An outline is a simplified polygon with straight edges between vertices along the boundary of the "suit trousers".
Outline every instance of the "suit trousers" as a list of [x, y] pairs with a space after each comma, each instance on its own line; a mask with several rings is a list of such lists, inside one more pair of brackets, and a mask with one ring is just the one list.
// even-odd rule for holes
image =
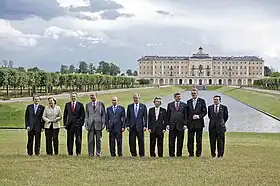
[[116, 156], [115, 148], [116, 144], [117, 141], [117, 150], [118, 156], [123, 156], [122, 149], [122, 132], [120, 131], [117, 132], [113, 131], [109, 133], [109, 144], [111, 156]]
[[217, 132], [217, 130], [215, 129], [210, 129], [209, 131], [210, 147], [211, 152], [211, 156], [214, 157], [216, 156], [216, 145], [217, 143], [218, 157], [223, 157], [224, 153], [225, 139], [225, 132]]
[[35, 138], [35, 145], [34, 150], [36, 155], [39, 155], [40, 154], [40, 150], [41, 136], [41, 132], [42, 131], [38, 132], [33, 129], [30, 131], [28, 131], [28, 136], [27, 151], [28, 155], [33, 155], [33, 150], [34, 136]]
[[102, 132], [101, 130], [97, 130], [91, 129], [92, 130], [88, 130], [88, 152], [89, 156], [94, 156], [95, 144], [96, 146], [96, 155], [99, 156], [101, 155], [101, 144]]
[[73, 128], [68, 128], [67, 133], [67, 147], [68, 153], [69, 155], [73, 155], [73, 148], [74, 140], [75, 138], [76, 151], [76, 155], [80, 155], [81, 153], [82, 136], [82, 127], [71, 127]]
[[175, 155], [175, 142], [177, 138], [177, 148], [176, 155], [177, 157], [181, 157], [182, 156], [182, 152], [184, 139], [184, 129], [183, 131], [179, 131], [175, 128], [174, 130], [170, 130], [169, 133], [169, 155], [170, 157], [174, 157]]
[[143, 130], [139, 131], [138, 131], [135, 129], [130, 129], [129, 134], [129, 140], [130, 152], [132, 156], [137, 156], [136, 143], [136, 137], [138, 141], [139, 155], [141, 157], [145, 156], [144, 141], [144, 132]]
[[156, 131], [152, 133], [150, 133], [150, 155], [151, 157], [155, 157], [156, 155], [155, 150], [156, 142], [157, 144], [157, 149], [158, 155], [159, 157], [163, 157], [163, 147], [164, 133], [160, 132], [156, 132]]
[[[54, 154], [57, 155], [58, 153], [59, 141], [58, 137], [60, 128], [59, 130], [59, 128], [53, 129], [53, 127], [51, 124], [50, 128], [46, 128], [45, 130], [46, 144], [46, 151], [47, 155], [51, 155], [53, 154], [53, 150], [54, 150]], [[52, 145], [53, 143], [53, 147]]]
[[189, 155], [190, 156], [194, 156], [194, 135], [196, 138], [196, 156], [199, 157], [201, 156], [202, 152], [202, 140], [203, 128], [192, 128], [188, 130], [188, 140], [187, 144]]

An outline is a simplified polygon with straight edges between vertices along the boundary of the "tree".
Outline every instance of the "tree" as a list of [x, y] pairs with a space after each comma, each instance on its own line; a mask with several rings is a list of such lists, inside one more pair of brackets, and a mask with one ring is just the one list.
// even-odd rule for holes
[[63, 74], [68, 74], [69, 72], [68, 66], [67, 65], [63, 65], [62, 63], [60, 70], [60, 73]]
[[89, 66], [89, 74], [95, 74], [96, 70], [96, 69], [93, 63], [90, 63]]
[[9, 60], [8, 64], [8, 68], [13, 68], [13, 61]]
[[100, 64], [99, 65], [97, 69], [97, 73], [104, 74], [110, 74], [110, 67], [109, 63], [105, 62], [106, 61], [102, 61], [98, 63]]
[[133, 76], [138, 76], [138, 71], [135, 70], [133, 73]]
[[3, 64], [2, 67], [7, 67], [8, 65], [8, 60], [3, 60], [2, 63]]
[[17, 69], [21, 72], [26, 72], [25, 68], [23, 67], [18, 67]]
[[270, 76], [271, 77], [280, 77], [280, 72], [272, 72]]
[[37, 67], [34, 67], [32, 68], [27, 69], [27, 72], [39, 72], [43, 70], [41, 70]]
[[270, 76], [272, 72], [270, 68], [268, 66], [264, 66], [264, 76]]
[[118, 75], [119, 73], [120, 75], [120, 68], [116, 65], [114, 63], [110, 63], [110, 71], [109, 75], [114, 76]]
[[133, 74], [131, 69], [128, 69], [126, 72], [126, 73], [128, 76], [132, 76]]
[[76, 70], [74, 65], [70, 65], [69, 68], [69, 73], [74, 73]]
[[80, 73], [84, 73], [82, 74], [88, 73], [88, 64], [84, 61], [80, 61], [79, 63], [79, 67], [78, 72]]

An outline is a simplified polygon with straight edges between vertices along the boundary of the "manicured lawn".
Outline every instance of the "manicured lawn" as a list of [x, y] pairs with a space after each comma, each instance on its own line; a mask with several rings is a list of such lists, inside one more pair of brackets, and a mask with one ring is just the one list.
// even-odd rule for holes
[[[31, 101], [29, 102], [4, 103], [0, 103], [0, 126], [14, 126], [23, 127], [24, 125], [24, 115], [27, 104], [31, 104], [33, 102]], [[164, 96], [172, 94], [178, 91], [182, 91], [185, 90], [179, 87], [161, 87], [163, 88], [158, 88], [140, 89], [136, 91], [141, 94], [141, 102], [144, 103], [150, 102], [156, 96]], [[98, 100], [100, 100], [104, 101], [106, 107], [110, 105], [111, 105], [111, 97], [114, 96], [118, 96], [120, 101], [120, 104], [126, 107], [128, 104], [132, 102], [132, 96], [133, 92], [129, 91], [124, 91], [126, 92], [113, 93], [103, 94], [99, 96], [98, 95]], [[63, 109], [66, 102], [68, 102], [70, 98], [68, 99], [58, 99], [57, 105], [58, 104]], [[80, 101], [85, 104], [89, 102], [90, 100], [89, 96], [82, 96], [84, 97], [79, 97], [79, 101]], [[41, 104], [46, 105], [47, 105], [47, 100], [43, 100], [42, 99]]]
[[275, 116], [280, 118], [280, 95], [269, 93], [257, 91], [248, 90], [236, 88], [228, 87], [223, 87], [223, 88], [216, 90], [223, 93], [226, 95], [238, 100], [255, 107], [271, 114]]
[[117, 157], [113, 158], [109, 156], [108, 143], [108, 135], [104, 132], [102, 143], [102, 157], [98, 158], [90, 158], [87, 156], [86, 137], [86, 132], [83, 133], [83, 141], [82, 156], [76, 157], [77, 156], [70, 157], [66, 155], [66, 134], [62, 128], [60, 135], [60, 156], [45, 157], [45, 139], [43, 135], [42, 139], [41, 156], [29, 158], [26, 154], [26, 132], [23, 130], [0, 130], [0, 181], [1, 185], [105, 185], [280, 185], [280, 158], [279, 154], [280, 150], [280, 136], [276, 134], [229, 133], [227, 133], [226, 150], [224, 160], [214, 159], [210, 159], [209, 154], [209, 147], [208, 134], [205, 133], [203, 139], [203, 157], [190, 159], [187, 156], [186, 142], [187, 134], [185, 134], [185, 140], [182, 158], [168, 158], [168, 135], [165, 136], [164, 149], [164, 158], [149, 158], [149, 138], [147, 132], [145, 139], [146, 157], [142, 158], [137, 157], [135, 158], [130, 157], [128, 145], [128, 133], [124, 132], [123, 148], [125, 156], [121, 158]]

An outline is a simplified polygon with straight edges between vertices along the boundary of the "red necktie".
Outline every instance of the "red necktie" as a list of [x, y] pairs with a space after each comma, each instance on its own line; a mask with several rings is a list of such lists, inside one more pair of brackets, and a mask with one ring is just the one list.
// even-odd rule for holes
[[71, 108], [72, 110], [73, 113], [75, 109], [75, 105], [73, 101]]
[[218, 114], [218, 105], [216, 105], [216, 109], [215, 110], [217, 116]]
[[176, 109], [178, 112], [179, 108], [179, 102], [176, 102]]

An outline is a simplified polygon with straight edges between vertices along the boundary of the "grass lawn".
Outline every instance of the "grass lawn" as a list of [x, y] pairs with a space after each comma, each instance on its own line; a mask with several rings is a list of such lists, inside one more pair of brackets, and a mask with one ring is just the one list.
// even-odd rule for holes
[[280, 96], [279, 94], [275, 94], [257, 91], [241, 89], [239, 88], [227, 87], [223, 87], [223, 88], [216, 90], [222, 93], [235, 99], [262, 110], [275, 116], [279, 118], [280, 118]]
[[[24, 115], [27, 104], [31, 104], [33, 102], [31, 101], [30, 102], [26, 102], [4, 103], [0, 103], [0, 126], [12, 126], [23, 127], [24, 125]], [[141, 102], [144, 103], [151, 102], [155, 95], [156, 96], [164, 96], [172, 94], [178, 91], [182, 91], [185, 89], [178, 87], [164, 87], [160, 88], [153, 88], [134, 90], [141, 94]], [[99, 96], [98, 95], [98, 100], [100, 100], [104, 102], [106, 107], [110, 105], [111, 105], [111, 97], [114, 96], [118, 96], [120, 104], [126, 107], [128, 104], [132, 102], [132, 93], [134, 92], [128, 91], [124, 91], [126, 92], [113, 93], [103, 94]], [[71, 98], [67, 99], [58, 99], [57, 104], [63, 109], [64, 109], [65, 103], [69, 101], [70, 99]], [[89, 96], [85, 96], [81, 97], [78, 97], [79, 101], [80, 101], [85, 104], [89, 102], [90, 100]], [[47, 100], [43, 100], [42, 99], [41, 104], [46, 105], [48, 105]]]
[[83, 139], [82, 156], [76, 157], [77, 156], [70, 157], [66, 155], [66, 132], [62, 129], [60, 135], [59, 155], [50, 157], [45, 156], [45, 136], [42, 137], [41, 156], [29, 158], [26, 154], [26, 140], [27, 138], [25, 130], [0, 130], [0, 181], [1, 185], [93, 185], [215, 185], [280, 185], [280, 136], [276, 134], [229, 133], [227, 135], [225, 156], [223, 160], [215, 159], [210, 159], [208, 135], [206, 132], [203, 138], [203, 157], [190, 159], [187, 156], [186, 139], [188, 134], [185, 134], [185, 139], [182, 158], [168, 158], [168, 139], [167, 134], [165, 137], [163, 158], [149, 158], [149, 138], [146, 132], [145, 142], [146, 157], [142, 158], [137, 157], [133, 158], [130, 156], [128, 144], [128, 133], [124, 132], [123, 148], [124, 152], [124, 157], [117, 157], [113, 158], [109, 156], [108, 143], [108, 134], [103, 131], [102, 148], [102, 157], [89, 158], [87, 155], [86, 138], [86, 132], [83, 133]]

